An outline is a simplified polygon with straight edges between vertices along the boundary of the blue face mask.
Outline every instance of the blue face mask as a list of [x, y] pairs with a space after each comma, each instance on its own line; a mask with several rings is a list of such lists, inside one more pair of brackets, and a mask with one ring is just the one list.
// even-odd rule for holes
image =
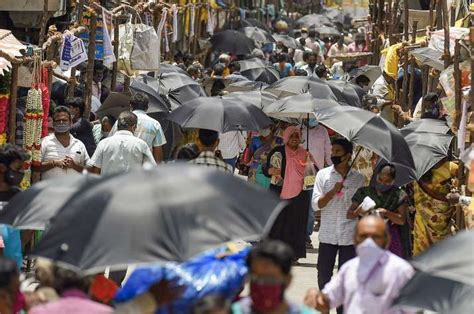
[[319, 125], [319, 121], [318, 121], [314, 118], [310, 118], [308, 121], [308, 126], [311, 128], [315, 127]]
[[376, 188], [378, 192], [384, 193], [389, 191], [393, 189], [394, 187], [393, 183], [388, 185], [377, 182], [376, 183]]

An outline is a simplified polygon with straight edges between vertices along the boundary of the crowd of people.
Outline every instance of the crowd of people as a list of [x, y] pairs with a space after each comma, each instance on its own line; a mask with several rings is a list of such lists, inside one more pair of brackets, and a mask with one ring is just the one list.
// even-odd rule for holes
[[[257, 132], [234, 131], [223, 133], [207, 129], [181, 130], [185, 134], [179, 143], [169, 143], [160, 122], [147, 114], [150, 101], [145, 93], [134, 92], [130, 99], [130, 110], [114, 115], [99, 116], [95, 114], [109, 94], [107, 69], [98, 61], [94, 70], [93, 99], [90, 117], [84, 117], [85, 103], [81, 88], [76, 91], [76, 97], [66, 98], [65, 86], [58, 84], [52, 96], [53, 105], [49, 114], [49, 135], [43, 138], [41, 145], [41, 165], [35, 170], [41, 174], [35, 180], [45, 181], [85, 171], [104, 176], [146, 168], [160, 167], [162, 163], [183, 162], [245, 177], [250, 182], [274, 193], [289, 204], [279, 215], [265, 240], [255, 243], [247, 259], [249, 288], [249, 297], [236, 295], [230, 300], [214, 294], [195, 301], [192, 313], [324, 313], [337, 308], [337, 313], [410, 313], [408, 310], [391, 308], [402, 287], [409, 281], [415, 271], [408, 261], [451, 235], [455, 203], [471, 201], [452, 192], [452, 181], [458, 177], [459, 161], [451, 154], [437, 163], [417, 181], [403, 187], [396, 186], [395, 182], [399, 174], [395, 165], [381, 162], [379, 156], [349, 141], [312, 117], [298, 122], [274, 119], [272, 125]], [[225, 96], [227, 82], [250, 81], [241, 71], [240, 61], [257, 58], [278, 72], [280, 78], [303, 76], [326, 80], [347, 81], [358, 93], [363, 109], [373, 112], [400, 128], [418, 119], [446, 121], [449, 117], [440, 100], [440, 92], [416, 96], [408, 111], [403, 111], [396, 101], [395, 88], [400, 79], [385, 71], [374, 81], [364, 74], [353, 77], [353, 71], [368, 64], [366, 59], [338, 61], [337, 56], [352, 52], [368, 52], [367, 33], [363, 28], [350, 33], [322, 37], [316, 28], [303, 28], [292, 34], [299, 47], [291, 49], [282, 42], [261, 46], [246, 57], [212, 51], [208, 55], [209, 62], [202, 64], [190, 53], [176, 53], [173, 63], [200, 84], [212, 79], [211, 96]], [[108, 289], [96, 282], [103, 280], [109, 285], [119, 286], [121, 282], [114, 282], [98, 276], [85, 277], [58, 265], [37, 261], [36, 274], [20, 287], [20, 277], [24, 279], [22, 255], [34, 237], [3, 225], [1, 247], [4, 257], [0, 258], [0, 313], [139, 313], [151, 313], [179, 299], [182, 291], [165, 280], [156, 283], [143, 295], [124, 304], [113, 304], [112, 297], [102, 298]], [[0, 149], [0, 201], [2, 207], [18, 193], [23, 176], [23, 164], [27, 158], [20, 146], [6, 145]], [[284, 294], [292, 282], [292, 270], [314, 245], [318, 247], [317, 279], [300, 304], [287, 299]], [[304, 188], [307, 163], [313, 164], [316, 173], [312, 189]], [[365, 211], [362, 205], [368, 197], [374, 202], [371, 211]], [[318, 244], [313, 244], [311, 238], [315, 229], [318, 233]], [[286, 29], [280, 25], [276, 32], [285, 33]], [[166, 143], [174, 147], [165, 151]]]

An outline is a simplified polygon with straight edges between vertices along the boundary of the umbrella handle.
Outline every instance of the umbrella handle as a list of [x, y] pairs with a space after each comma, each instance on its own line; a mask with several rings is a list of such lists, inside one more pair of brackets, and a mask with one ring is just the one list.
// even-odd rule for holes
[[[344, 176], [342, 182], [341, 182], [343, 185], [346, 179], [348, 174], [352, 168], [356, 160], [360, 154], [362, 150], [362, 147], [360, 147], [357, 152], [355, 157], [352, 161], [350, 165], [346, 175]], [[343, 193], [342, 190], [338, 192], [337, 191], [336, 196], [341, 197], [342, 197]]]

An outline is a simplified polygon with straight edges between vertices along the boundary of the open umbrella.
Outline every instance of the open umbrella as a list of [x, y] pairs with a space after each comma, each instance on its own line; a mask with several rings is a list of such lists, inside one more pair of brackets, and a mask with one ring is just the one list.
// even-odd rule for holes
[[186, 71], [179, 67], [175, 65], [165, 63], [161, 63], [160, 66], [160, 71], [158, 72], [159, 74], [170, 73], [178, 73], [186, 75], [188, 75], [188, 73]]
[[274, 38], [276, 42], [281, 42], [284, 46], [288, 48], [297, 49], [299, 46], [295, 38], [291, 37], [287, 35], [274, 34], [273, 37]]
[[29, 230], [44, 230], [48, 225], [51, 219], [57, 214], [59, 210], [74, 194], [79, 192], [84, 188], [97, 181], [100, 177], [93, 175], [84, 175], [77, 173], [55, 179], [42, 181], [33, 185], [28, 189], [14, 196], [0, 212], [0, 223], [10, 225], [18, 229]]
[[231, 83], [223, 90], [230, 93], [237, 92], [242, 92], [259, 90], [264, 89], [268, 86], [267, 84], [263, 82], [245, 81], [238, 81], [240, 82]]
[[126, 93], [110, 92], [104, 102], [99, 108], [96, 112], [96, 115], [102, 118], [107, 115], [111, 115], [117, 118], [121, 112], [130, 110], [130, 94]]
[[382, 75], [382, 71], [380, 67], [381, 66], [367, 65], [365, 66], [359, 67], [352, 70], [349, 74], [350, 80], [351, 82], [355, 82], [356, 78], [362, 75], [364, 75], [368, 77], [370, 81], [370, 85], [371, 85]]
[[314, 116], [314, 112], [328, 107], [339, 106], [341, 105], [338, 102], [333, 100], [319, 99], [315, 99], [310, 93], [300, 94], [302, 95], [289, 96], [281, 99], [277, 101], [270, 104], [264, 108], [264, 112], [268, 115], [275, 118], [284, 118], [305, 119]]
[[144, 93], [148, 96], [149, 102], [149, 106], [148, 113], [155, 113], [162, 112], [169, 113], [172, 109], [168, 102], [164, 99], [163, 95], [160, 95], [157, 90], [154, 90], [153, 87], [138, 79], [133, 79], [130, 85], [130, 90], [133, 95], [137, 93]]
[[415, 169], [413, 158], [409, 147], [401, 133], [392, 123], [369, 111], [355, 107], [349, 106], [335, 106], [314, 112], [316, 119], [322, 124], [332, 129], [346, 138], [350, 141], [360, 145], [374, 152], [378, 155], [392, 163], [401, 165], [411, 169]]
[[319, 14], [310, 14], [304, 16], [298, 20], [297, 19], [296, 25], [299, 27], [310, 27], [315, 26], [320, 27], [327, 24], [331, 25], [332, 24], [331, 20], [327, 17], [323, 15]]
[[240, 26], [241, 28], [246, 27], [257, 27], [269, 33], [272, 33], [272, 30], [264, 23], [254, 18], [248, 18], [240, 21]]
[[153, 263], [167, 261], [182, 262], [203, 251], [229, 241], [240, 239], [257, 241], [267, 234], [282, 207], [279, 199], [272, 194], [231, 175], [204, 167], [181, 164], [159, 166], [153, 170], [143, 170], [101, 178], [78, 193], [66, 203], [57, 215], [31, 255], [44, 257], [89, 273], [99, 272], [109, 265], [113, 270], [124, 269], [131, 264]]
[[267, 87], [265, 90], [273, 94], [280, 99], [281, 98], [294, 95], [301, 94], [308, 92], [315, 98], [321, 99], [338, 100], [334, 94], [332, 90], [326, 81], [314, 77], [300, 76], [293, 76], [281, 79]]
[[244, 33], [234, 30], [225, 30], [218, 33], [211, 37], [210, 41], [214, 49], [223, 52], [231, 53], [237, 55], [246, 55], [251, 53], [256, 47], [254, 41], [248, 38]]
[[338, 101], [345, 103], [347, 105], [353, 106], [361, 108], [362, 107], [362, 103], [361, 99], [357, 90], [358, 86], [346, 81], [338, 80], [331, 80], [327, 82], [332, 91], [335, 95]]
[[442, 71], [444, 70], [444, 65], [442, 57], [442, 51], [428, 47], [421, 47], [423, 48], [419, 48], [409, 51], [409, 54], [415, 57], [420, 64], [425, 65], [432, 67], [437, 70]]
[[238, 130], [257, 131], [265, 128], [272, 124], [272, 121], [265, 115], [261, 109], [251, 104], [240, 101], [225, 99], [221, 97], [200, 97], [185, 103], [181, 106], [173, 111], [167, 118], [185, 128], [200, 128], [214, 130], [223, 133]]
[[338, 29], [335, 28], [330, 26], [324, 26], [324, 25], [315, 29], [320, 33], [322, 39], [324, 37], [329, 37], [340, 36], [341, 34]]
[[264, 82], [268, 84], [272, 84], [280, 79], [279, 73], [274, 67], [266, 65], [262, 60], [257, 58], [252, 58], [254, 59], [244, 60], [239, 62], [241, 69], [241, 74], [249, 79], [253, 81], [259, 81]]
[[271, 35], [271, 34], [264, 30], [260, 28], [256, 27], [244, 27], [238, 30], [243, 33], [249, 38], [257, 42], [266, 43], [270, 43], [275, 42], [275, 40]]
[[472, 246], [474, 242], [474, 231], [463, 231], [454, 236], [435, 244], [425, 252], [418, 256], [411, 262], [417, 271], [415, 275], [402, 289], [398, 298], [394, 303], [395, 306], [407, 306], [411, 308], [424, 309], [441, 313], [454, 313], [458, 314], [471, 313], [474, 306], [474, 254], [472, 254]]
[[258, 90], [254, 91], [238, 92], [233, 92], [223, 96], [222, 98], [239, 102], [248, 103], [258, 107], [263, 110], [267, 106], [276, 101], [276, 97], [272, 94], [262, 90]]
[[451, 130], [446, 121], [435, 119], [421, 119], [410, 123], [401, 129], [401, 133], [405, 136], [414, 132], [427, 132], [437, 134], [447, 134]]

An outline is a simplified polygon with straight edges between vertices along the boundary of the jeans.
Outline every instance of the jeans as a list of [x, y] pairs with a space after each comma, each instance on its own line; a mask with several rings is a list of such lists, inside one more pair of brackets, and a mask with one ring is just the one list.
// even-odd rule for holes
[[314, 227], [315, 222], [314, 213], [311, 204], [310, 207], [308, 211], [308, 215], [307, 232], [307, 237], [309, 237], [312, 235]]
[[228, 164], [232, 167], [233, 170], [235, 170], [236, 163], [237, 161], [237, 157], [233, 157], [235, 158], [225, 159], [224, 158], [224, 162]]
[[[332, 276], [337, 254], [338, 254], [338, 269], [346, 262], [356, 256], [355, 249], [354, 245], [342, 246], [323, 243], [319, 243], [319, 251], [317, 264], [318, 276], [318, 285], [320, 290], [322, 290], [326, 284], [330, 281]], [[342, 313], [342, 307], [337, 308], [337, 314]]]

